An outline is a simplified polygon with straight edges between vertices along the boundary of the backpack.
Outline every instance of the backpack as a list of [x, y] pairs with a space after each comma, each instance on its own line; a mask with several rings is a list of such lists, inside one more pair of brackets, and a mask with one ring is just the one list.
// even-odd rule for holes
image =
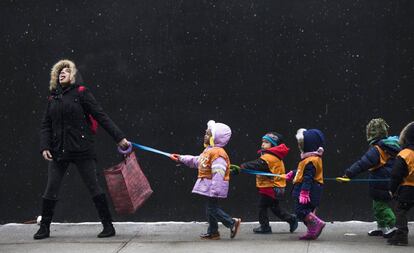
[[[85, 115], [87, 116], [88, 120], [88, 124], [92, 133], [95, 134], [97, 133], [98, 127], [99, 126], [97, 120], [90, 114]], [[80, 94], [87, 88], [84, 86], [80, 86], [77, 88], [78, 94]]]

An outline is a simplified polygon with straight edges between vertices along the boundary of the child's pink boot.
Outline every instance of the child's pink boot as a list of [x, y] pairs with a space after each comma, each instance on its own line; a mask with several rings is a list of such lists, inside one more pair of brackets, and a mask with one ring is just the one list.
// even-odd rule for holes
[[305, 235], [300, 237], [299, 239], [302, 240], [314, 240], [318, 238], [322, 231], [325, 226], [325, 222], [320, 219], [313, 213], [309, 213], [305, 218], [304, 221], [308, 229], [306, 234]]

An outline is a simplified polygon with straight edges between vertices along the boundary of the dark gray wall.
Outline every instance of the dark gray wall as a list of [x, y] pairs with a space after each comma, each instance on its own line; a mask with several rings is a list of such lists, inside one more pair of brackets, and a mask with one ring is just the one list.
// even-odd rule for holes
[[[285, 135], [291, 151], [286, 160], [287, 169], [293, 169], [299, 158], [294, 136], [298, 127], [318, 128], [324, 131], [328, 142], [324, 162], [325, 177], [337, 176], [367, 149], [364, 133], [365, 124], [373, 117], [384, 117], [391, 126], [391, 134], [397, 134], [406, 123], [412, 120], [414, 110], [412, 96], [414, 41], [413, 1], [382, 0], [370, 1], [335, 0], [287, 1], [240, 0], [230, 1], [155, 1], [15, 1], [0, 2], [1, 33], [0, 38], [0, 111], [2, 144], [0, 148], [0, 223], [30, 220], [39, 213], [41, 195], [45, 187], [47, 163], [41, 159], [38, 149], [38, 130], [48, 91], [49, 72], [52, 65], [61, 58], [74, 59], [85, 81], [109, 114], [133, 141], [167, 151], [188, 154], [199, 154], [202, 150], [202, 138], [206, 123], [210, 119], [227, 123], [232, 127], [233, 137], [227, 149], [233, 163], [254, 159], [262, 136], [267, 130], [275, 130]], [[136, 214], [129, 216], [116, 216], [116, 220], [149, 221], [178, 220], [204, 220], [204, 203], [190, 192], [196, 179], [196, 171], [182, 166], [178, 167], [166, 158], [155, 154], [138, 151], [140, 162], [154, 190], [154, 195]], [[365, 184], [342, 185], [327, 181], [319, 214], [328, 220], [372, 220], [371, 204]], [[76, 171], [72, 167], [64, 181], [56, 217], [57, 221], [84, 221], [97, 220], [93, 205]], [[230, 197], [223, 203], [224, 209], [247, 220], [256, 220], [257, 195], [253, 176], [241, 175], [231, 181]], [[97, 144], [100, 170], [121, 160], [114, 143], [100, 128]], [[292, 202], [289, 197], [286, 206], [290, 209]]]

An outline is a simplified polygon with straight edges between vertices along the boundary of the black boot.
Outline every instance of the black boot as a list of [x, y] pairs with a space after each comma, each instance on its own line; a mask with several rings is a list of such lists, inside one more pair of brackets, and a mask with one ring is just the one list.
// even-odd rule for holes
[[395, 245], [404, 246], [408, 245], [408, 231], [405, 231], [401, 229], [398, 229], [391, 238], [388, 239], [387, 242], [392, 245]]
[[267, 226], [260, 226], [253, 229], [254, 234], [255, 233], [262, 234], [271, 234], [272, 232], [272, 230], [270, 226], [269, 225]]
[[103, 227], [103, 231], [96, 236], [99, 238], [110, 237], [115, 235], [115, 230], [112, 223], [112, 217], [110, 212], [105, 194], [100, 194], [92, 198], [98, 212], [99, 217], [101, 220]]
[[50, 224], [52, 220], [53, 215], [55, 206], [57, 201], [48, 199], [43, 199], [42, 208], [42, 217], [39, 230], [33, 235], [34, 239], [41, 239], [48, 238], [50, 235]]
[[97, 235], [98, 238], [102, 238], [114, 236], [115, 234], [116, 233], [114, 228], [112, 222], [103, 223], [103, 228], [102, 232]]
[[287, 221], [289, 224], [289, 229], [290, 233], [293, 233], [298, 227], [298, 220], [296, 216], [297, 215], [291, 215], [291, 218]]

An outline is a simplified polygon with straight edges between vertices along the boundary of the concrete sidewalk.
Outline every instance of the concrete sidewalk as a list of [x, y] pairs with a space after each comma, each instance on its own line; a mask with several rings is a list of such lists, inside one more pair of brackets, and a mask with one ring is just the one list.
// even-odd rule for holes
[[[221, 241], [206, 241], [198, 238], [199, 233], [204, 232], [207, 227], [207, 223], [191, 223], [171, 222], [149, 223], [114, 223], [118, 234], [114, 237], [102, 239], [96, 238], [102, 227], [99, 223], [53, 223], [51, 229], [51, 237], [43, 240], [33, 240], [32, 237], [38, 228], [37, 225], [8, 224], [0, 226], [0, 253], [35, 252], [55, 252], [59, 253], [72, 252], [119, 252], [124, 253], [135, 252], [190, 252], [194, 253], [201, 252], [212, 252], [216, 253], [229, 252], [250, 252], [259, 253], [269, 252], [294, 253], [305, 252], [314, 253], [325, 252], [356, 252], [360, 253], [369, 252], [379, 253], [384, 252], [414, 252], [414, 234], [410, 233], [408, 246], [388, 246], [384, 238], [367, 236], [367, 230], [374, 228], [375, 223], [359, 222], [355, 221], [351, 222], [340, 222], [328, 223], [319, 239], [315, 241], [299, 241], [297, 237], [306, 230], [302, 223], [294, 234], [288, 233], [288, 227], [286, 223], [276, 222], [272, 223], [273, 234], [265, 235], [253, 234], [252, 230], [258, 223], [242, 223], [240, 232], [234, 240], [229, 239], [229, 230], [220, 225]], [[410, 223], [410, 230], [414, 231], [414, 223]]]

